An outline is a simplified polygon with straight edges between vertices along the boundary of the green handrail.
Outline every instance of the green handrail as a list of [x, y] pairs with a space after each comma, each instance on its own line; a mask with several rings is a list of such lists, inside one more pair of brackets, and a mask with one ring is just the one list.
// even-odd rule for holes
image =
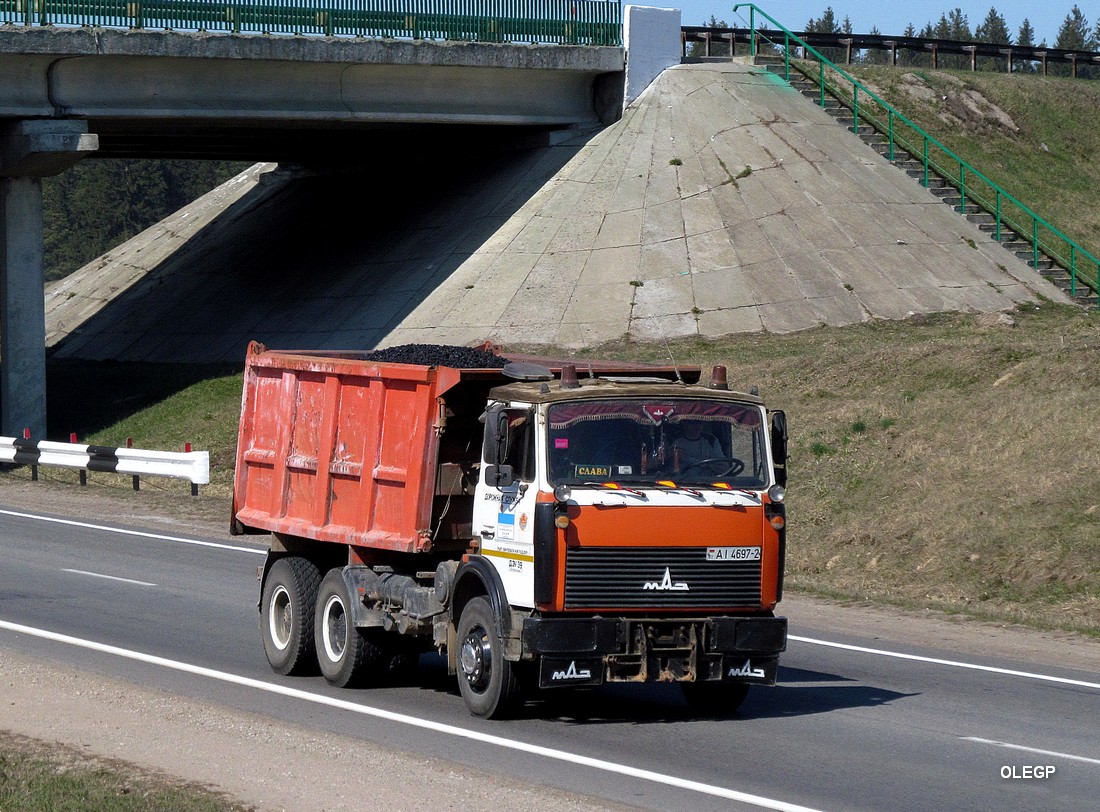
[[0, 0], [0, 25], [35, 26], [62, 25], [140, 29], [149, 28], [213, 32], [372, 37], [602, 46], [622, 46], [622, 0]]
[[[1070, 274], [1071, 295], [1075, 295], [1079, 284], [1100, 295], [1100, 259], [1062, 232], [901, 113], [867, 87], [754, 4], [741, 3], [734, 6], [733, 12], [748, 6], [751, 50], [753, 57], [757, 52], [756, 14], [758, 13], [784, 34], [783, 44], [773, 43], [774, 47], [784, 49], [784, 78], [790, 82], [790, 50], [792, 41], [816, 59], [819, 67], [816, 76], [797, 65], [799, 71], [817, 84], [822, 108], [826, 89], [853, 112], [853, 131], [857, 132], [861, 119], [888, 138], [889, 159], [894, 160], [896, 146], [911, 155], [920, 155], [923, 168], [922, 185], [928, 187], [932, 171], [945, 179], [960, 192], [959, 211], [965, 211], [968, 201], [994, 216], [996, 240], [1001, 241], [1003, 226], [1031, 244], [1031, 266], [1039, 269], [1041, 253]], [[846, 91], [824, 77], [827, 67], [843, 78], [852, 86], [850, 101], [846, 97]], [[911, 130], [919, 144], [913, 144], [897, 135], [895, 124], [898, 120]], [[860, 91], [883, 111], [887, 120], [883, 122], [869, 111], [867, 102], [860, 103]], [[1079, 265], [1090, 262], [1096, 269], [1095, 280], [1078, 271]], [[1004, 215], [1005, 202], [1016, 209], [1022, 223]], [[975, 187], [975, 183], [986, 186], [994, 199], [988, 202]], [[933, 148], [939, 157], [953, 164], [953, 168], [941, 167], [932, 157]], [[1045, 240], [1040, 237], [1040, 227], [1050, 236]]]

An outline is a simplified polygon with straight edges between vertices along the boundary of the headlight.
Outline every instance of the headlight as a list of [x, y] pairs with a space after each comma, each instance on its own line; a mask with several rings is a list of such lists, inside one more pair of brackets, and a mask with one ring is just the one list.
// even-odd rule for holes
[[555, 487], [554, 492], [555, 499], [559, 502], [567, 502], [571, 496], [571, 488], [567, 485], [562, 484]]
[[782, 486], [777, 484], [770, 487], [768, 493], [769, 498], [772, 502], [779, 503], [783, 503], [785, 496], [785, 488]]

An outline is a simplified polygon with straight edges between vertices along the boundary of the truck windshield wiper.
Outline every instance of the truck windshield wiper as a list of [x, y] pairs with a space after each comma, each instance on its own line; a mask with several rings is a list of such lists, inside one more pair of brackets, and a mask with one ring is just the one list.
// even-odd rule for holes
[[654, 484], [666, 490], [678, 491], [687, 493], [697, 498], [704, 498], [703, 493], [695, 489], [680, 485], [670, 480], [660, 480]]
[[594, 487], [612, 491], [626, 493], [644, 499], [648, 498], [644, 492], [612, 482], [584, 482], [582, 486], [589, 487]]

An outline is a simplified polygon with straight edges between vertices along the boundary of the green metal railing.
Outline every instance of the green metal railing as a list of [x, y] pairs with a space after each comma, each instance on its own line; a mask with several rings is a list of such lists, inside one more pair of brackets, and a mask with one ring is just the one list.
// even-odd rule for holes
[[[783, 41], [769, 43], [782, 54], [784, 78], [790, 82], [792, 68], [818, 84], [818, 103], [824, 108], [828, 94], [852, 112], [852, 131], [858, 134], [861, 123], [871, 127], [887, 139], [887, 158], [892, 161], [903, 152], [920, 163], [923, 169], [921, 184], [928, 187], [932, 173], [943, 178], [959, 192], [958, 211], [965, 212], [971, 204], [994, 216], [994, 238], [999, 241], [1013, 236], [1031, 245], [1029, 265], [1038, 269], [1042, 260], [1047, 258], [1070, 275], [1070, 295], [1076, 296], [1080, 287], [1100, 294], [1100, 259], [1073, 240], [972, 166], [845, 71], [753, 4], [737, 4], [732, 11], [749, 7], [750, 53], [754, 58], [759, 52], [755, 18], [758, 13], [784, 34]], [[792, 43], [806, 55], [804, 60], [792, 59]]]
[[169, 29], [191, 31], [406, 38], [488, 42], [622, 46], [622, 13], [620, 0], [242, 0], [238, 2], [209, 0], [0, 0], [0, 24], [26, 26], [77, 26]]

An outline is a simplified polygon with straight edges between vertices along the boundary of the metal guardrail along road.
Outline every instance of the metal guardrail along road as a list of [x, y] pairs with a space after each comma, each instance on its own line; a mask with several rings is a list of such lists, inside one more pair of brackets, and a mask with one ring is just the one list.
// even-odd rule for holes
[[207, 0], [0, 0], [0, 24], [27, 26], [57, 25], [214, 32], [405, 38], [504, 43], [526, 43], [607, 46], [622, 46], [622, 9], [620, 0], [401, 0], [253, 0], [249, 2], [219, 2]]

